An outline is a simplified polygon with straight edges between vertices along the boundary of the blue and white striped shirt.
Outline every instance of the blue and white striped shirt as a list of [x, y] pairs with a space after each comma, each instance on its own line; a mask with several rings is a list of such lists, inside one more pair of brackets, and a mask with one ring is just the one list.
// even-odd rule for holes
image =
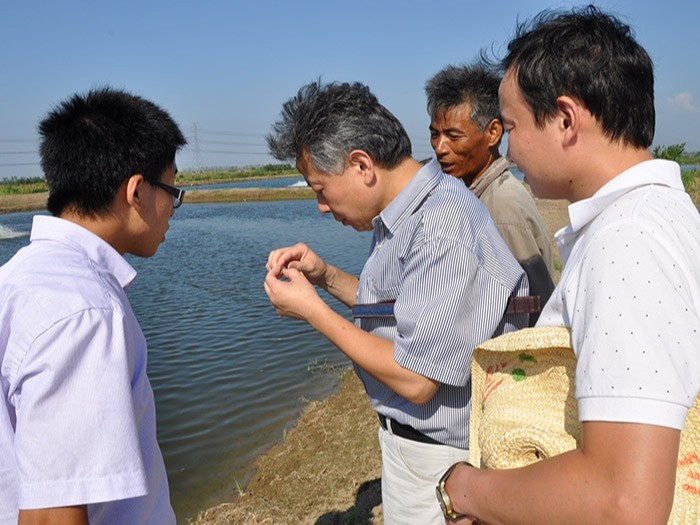
[[504, 315], [509, 297], [528, 295], [527, 278], [498, 232], [486, 209], [461, 181], [444, 174], [433, 160], [423, 167], [397, 197], [373, 220], [374, 234], [371, 253], [360, 276], [357, 303], [372, 303], [395, 300], [395, 318], [363, 318], [355, 321], [361, 328], [375, 335], [394, 341], [394, 360], [403, 367], [442, 383], [433, 399], [423, 405], [414, 405], [356, 366], [373, 406], [379, 413], [405, 424], [442, 443], [467, 450], [470, 406], [470, 372], [473, 349], [488, 338], [527, 326], [527, 314]]

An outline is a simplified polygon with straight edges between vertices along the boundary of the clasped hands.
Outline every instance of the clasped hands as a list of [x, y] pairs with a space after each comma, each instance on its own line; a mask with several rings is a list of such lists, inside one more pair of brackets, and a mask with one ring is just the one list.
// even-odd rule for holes
[[281, 316], [304, 320], [308, 320], [314, 308], [325, 304], [316, 291], [314, 285], [325, 288], [326, 274], [328, 270], [328, 265], [304, 243], [298, 243], [293, 246], [277, 249], [270, 252], [266, 265], [268, 272], [265, 279], [264, 286], [266, 292], [277, 313]]

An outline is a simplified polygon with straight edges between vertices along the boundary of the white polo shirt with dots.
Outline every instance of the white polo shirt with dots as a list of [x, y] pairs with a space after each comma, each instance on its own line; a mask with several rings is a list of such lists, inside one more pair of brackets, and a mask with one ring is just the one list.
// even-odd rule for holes
[[618, 175], [590, 198], [569, 206], [571, 224], [555, 235], [564, 265], [561, 280], [540, 317], [538, 326], [564, 325], [571, 328], [573, 346], [578, 358], [576, 377], [576, 393], [581, 421], [633, 422], [683, 429], [686, 415], [700, 389], [700, 214], [683, 187], [678, 164], [662, 160], [651, 160], [639, 164]]

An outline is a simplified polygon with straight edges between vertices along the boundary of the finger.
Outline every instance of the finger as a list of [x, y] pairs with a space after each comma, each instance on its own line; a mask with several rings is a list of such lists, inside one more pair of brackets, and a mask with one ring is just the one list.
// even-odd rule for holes
[[279, 265], [279, 259], [284, 249], [278, 249], [270, 252], [268, 256], [268, 259], [265, 267], [269, 270]]
[[306, 279], [303, 273], [297, 269], [293, 267], [287, 267], [282, 269], [281, 272], [282, 276], [293, 282], [300, 279], [306, 280]]
[[270, 270], [266, 275], [264, 283], [264, 287], [269, 297], [271, 293], [274, 293], [275, 286], [279, 283], [279, 274], [272, 270]]

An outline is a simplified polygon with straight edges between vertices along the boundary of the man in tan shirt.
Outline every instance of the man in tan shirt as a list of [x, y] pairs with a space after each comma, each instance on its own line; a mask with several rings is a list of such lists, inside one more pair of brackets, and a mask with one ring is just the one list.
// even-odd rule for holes
[[[550, 237], [533, 199], [528, 190], [509, 170], [515, 166], [498, 152], [504, 130], [499, 115], [498, 89], [501, 75], [484, 65], [478, 64], [469, 66], [448, 66], [427, 82], [428, 111], [431, 117], [431, 144], [443, 171], [462, 180], [487, 208], [506, 244], [527, 274], [532, 295], [540, 296], [542, 306], [547, 301], [554, 287], [552, 278], [553, 266]], [[530, 315], [530, 326], [534, 326], [539, 314]]]

